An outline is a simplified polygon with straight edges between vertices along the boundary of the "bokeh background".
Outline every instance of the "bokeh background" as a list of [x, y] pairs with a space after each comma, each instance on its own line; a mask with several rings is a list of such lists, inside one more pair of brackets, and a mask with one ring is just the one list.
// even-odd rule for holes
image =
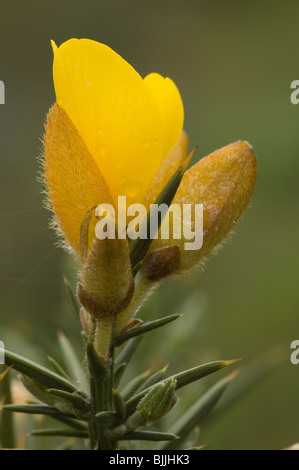
[[[253, 379], [266, 353], [267, 364], [274, 363], [274, 369], [229, 407], [202, 425], [201, 440], [210, 449], [280, 449], [299, 441], [299, 367], [290, 363], [290, 343], [299, 337], [298, 243], [299, 107], [290, 103], [290, 83], [299, 77], [299, 2], [290, 0], [212, 0], [0, 0], [0, 78], [5, 84], [6, 104], [0, 106], [0, 225], [0, 337], [10, 349], [45, 363], [47, 354], [58, 357], [57, 332], [60, 328], [72, 338], [82, 355], [79, 326], [69, 307], [61, 279], [65, 274], [75, 287], [76, 273], [74, 260], [55, 245], [55, 235], [48, 227], [49, 214], [42, 206], [41, 184], [37, 181], [45, 115], [55, 100], [51, 72], [52, 63], [51, 38], [58, 44], [72, 37], [86, 37], [106, 43], [132, 64], [143, 76], [153, 71], [173, 78], [181, 93], [185, 108], [185, 127], [190, 137], [190, 147], [199, 144], [197, 159], [237, 139], [248, 140], [253, 146], [258, 159], [259, 175], [251, 206], [237, 226], [233, 237], [216, 256], [211, 257], [203, 273], [171, 281], [157, 291], [139, 314], [143, 318], [182, 312], [185, 316], [159, 333], [152, 333], [142, 345], [130, 373], [150, 367], [157, 369], [168, 362], [170, 372], [217, 359], [242, 358], [241, 370], [251, 368], [245, 380]], [[185, 394], [179, 406], [188, 406], [215, 377], [201, 385], [193, 385]]]

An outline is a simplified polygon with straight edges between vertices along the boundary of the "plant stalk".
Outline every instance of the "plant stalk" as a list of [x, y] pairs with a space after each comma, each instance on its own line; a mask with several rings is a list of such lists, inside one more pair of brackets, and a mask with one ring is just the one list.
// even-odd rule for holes
[[89, 425], [90, 439], [91, 448], [94, 450], [113, 450], [115, 447], [115, 442], [108, 438], [109, 420], [105, 420], [96, 418], [97, 413], [113, 411], [112, 400], [112, 379], [111, 375], [113, 368], [113, 355], [109, 355], [107, 361], [103, 361], [103, 357], [99, 356], [93, 344], [90, 341], [87, 346], [87, 354], [89, 363], [90, 377], [91, 409], [91, 417]]

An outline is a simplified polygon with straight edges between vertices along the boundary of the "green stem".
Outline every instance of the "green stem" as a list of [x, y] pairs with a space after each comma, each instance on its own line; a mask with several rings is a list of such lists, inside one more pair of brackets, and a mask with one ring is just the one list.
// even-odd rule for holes
[[114, 318], [109, 317], [107, 318], [103, 318], [96, 320], [95, 332], [94, 337], [94, 345], [97, 352], [102, 357], [106, 360], [108, 359], [111, 344], [114, 321]]
[[108, 423], [104, 420], [95, 417], [97, 414], [103, 412], [112, 411], [112, 393], [111, 374], [113, 358], [109, 357], [106, 363], [103, 360], [98, 354], [93, 344], [90, 341], [87, 345], [87, 355], [89, 364], [90, 376], [91, 408], [90, 431], [91, 448], [94, 450], [113, 450], [115, 446], [113, 441], [107, 437], [108, 433]]

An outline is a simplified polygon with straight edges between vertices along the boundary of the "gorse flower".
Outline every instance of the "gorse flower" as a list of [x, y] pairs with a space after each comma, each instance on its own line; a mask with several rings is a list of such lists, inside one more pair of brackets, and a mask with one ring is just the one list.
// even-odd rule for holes
[[70, 244], [76, 251], [80, 251], [80, 227], [87, 211], [92, 207], [102, 203], [117, 203], [117, 196], [126, 195], [128, 204], [144, 202], [150, 196], [146, 194], [165, 157], [169, 154], [179, 139], [183, 125], [184, 113], [181, 97], [174, 83], [169, 79], [156, 74], [150, 74], [144, 79], [123, 59], [107, 46], [87, 39], [71, 39], [57, 48], [53, 42], [54, 57], [53, 72], [57, 103], [52, 109], [48, 117], [45, 145], [47, 178], [53, 207], [60, 226]]
[[[66, 241], [80, 256], [82, 265], [78, 290], [79, 301], [95, 319], [114, 317], [123, 312], [120, 324], [126, 324], [142, 300], [149, 287], [170, 274], [183, 272], [199, 265], [204, 257], [230, 232], [248, 204], [256, 180], [256, 160], [250, 144], [240, 141], [223, 148], [204, 158], [186, 172], [173, 200], [174, 204], [203, 204], [203, 247], [196, 251], [185, 250], [183, 236], [178, 240], [174, 235], [175, 218], [170, 227], [170, 237], [164, 240], [159, 237], [151, 243], [135, 282], [130, 263], [130, 239], [100, 240], [95, 237], [95, 207], [107, 203], [117, 208], [118, 196], [126, 196], [126, 204], [141, 203], [149, 210], [174, 173], [187, 158], [188, 137], [183, 130], [184, 111], [179, 91], [172, 80], [155, 73], [142, 78], [126, 61], [105, 45], [86, 39], [71, 39], [58, 47], [52, 42], [54, 54], [53, 74], [57, 102], [51, 109], [47, 119], [45, 139], [45, 173], [50, 202], [58, 225]], [[138, 286], [133, 297], [134, 285]]]

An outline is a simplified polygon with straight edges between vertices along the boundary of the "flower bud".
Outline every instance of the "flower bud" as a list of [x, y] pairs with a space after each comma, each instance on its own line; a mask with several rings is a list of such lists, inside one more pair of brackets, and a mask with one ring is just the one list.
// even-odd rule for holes
[[[107, 238], [99, 240], [95, 235], [90, 242], [90, 226], [94, 227], [94, 210], [88, 212], [81, 228], [81, 250], [85, 255], [82, 260], [82, 266], [80, 276], [81, 282], [78, 283], [77, 293], [80, 302], [90, 315], [97, 319], [111, 317], [115, 316], [125, 309], [132, 297], [134, 290], [134, 283], [131, 270], [129, 251], [129, 242], [125, 239], [114, 238], [114, 239]], [[85, 249], [82, 247], [86, 243]]]
[[153, 409], [150, 416], [149, 422], [152, 423], [159, 420], [170, 411], [177, 401], [177, 396], [175, 395], [176, 383], [175, 379], [171, 378], [165, 382], [161, 391], [162, 396], [158, 403]]
[[126, 425], [127, 430], [133, 430], [159, 420], [166, 414], [167, 414], [174, 405], [176, 401], [175, 391], [176, 387], [176, 381], [174, 378], [170, 378], [164, 382], [159, 383], [152, 387], [150, 391], [141, 399], [137, 406], [136, 410], [131, 417], [127, 420]]
[[[169, 225], [170, 239], [161, 239], [160, 236], [154, 240], [144, 262], [145, 266], [144, 273], [149, 279], [156, 277], [157, 267], [152, 258], [164, 248], [178, 246], [180, 251], [180, 262], [176, 269], [172, 269], [173, 273], [181, 273], [199, 265], [204, 257], [212, 251], [225, 237], [231, 230], [244, 212], [252, 194], [257, 174], [256, 159], [251, 147], [247, 142], [239, 141], [216, 151], [198, 162], [186, 172], [172, 203], [177, 205], [190, 204], [192, 209], [197, 204], [203, 204], [203, 243], [201, 248], [196, 250], [186, 249], [185, 244], [190, 241], [184, 237], [184, 220], [173, 218]], [[178, 256], [173, 250], [173, 256], [169, 256], [168, 265], [176, 266], [174, 259]], [[194, 210], [191, 210], [191, 228], [194, 232], [195, 224]], [[182, 224], [181, 231], [182, 235], [179, 239], [173, 235], [178, 232], [178, 224]], [[171, 270], [167, 268], [163, 259], [163, 270], [167, 276]], [[153, 272], [150, 271], [153, 265]]]

